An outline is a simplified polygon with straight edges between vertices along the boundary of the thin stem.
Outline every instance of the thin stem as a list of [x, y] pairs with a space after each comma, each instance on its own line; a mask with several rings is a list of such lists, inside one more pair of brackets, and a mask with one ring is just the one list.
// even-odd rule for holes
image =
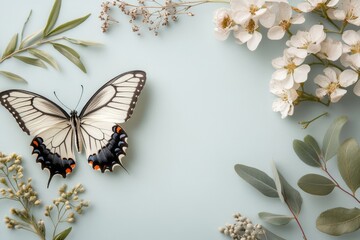
[[305, 129], [311, 124], [311, 123], [324, 116], [328, 114], [328, 112], [324, 112], [324, 113], [312, 119], [307, 121], [302, 121], [298, 123], [301, 124], [304, 130]]
[[322, 8], [322, 12], [324, 16], [324, 18], [326, 18], [330, 24], [334, 26], [338, 31], [339, 29], [339, 33], [341, 31], [340, 27], [328, 16], [327, 11], [328, 10], [325, 4], [324, 6], [323, 4]]
[[307, 238], [304, 231], [302, 226], [297, 216], [293, 211], [287, 201], [285, 201], [285, 202], [287, 206], [294, 218], [302, 234], [303, 238], [303, 240], [307, 240]]

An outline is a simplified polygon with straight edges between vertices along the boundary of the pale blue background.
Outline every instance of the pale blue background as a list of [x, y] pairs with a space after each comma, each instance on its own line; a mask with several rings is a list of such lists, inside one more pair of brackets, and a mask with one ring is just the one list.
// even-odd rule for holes
[[[4, 108], [0, 108], [1, 151], [8, 153], [15, 151], [23, 156], [26, 175], [31, 176], [41, 198], [46, 202], [55, 197], [58, 187], [65, 183], [72, 185], [82, 182], [88, 191], [83, 198], [91, 200], [92, 206], [76, 223], [69, 239], [109, 239], [138, 240], [142, 239], [201, 240], [225, 239], [216, 229], [232, 220], [232, 213], [239, 212], [260, 223], [257, 212], [264, 211], [288, 214], [288, 210], [277, 200], [264, 197], [237, 176], [232, 167], [238, 162], [257, 167], [271, 174], [271, 161], [274, 160], [287, 179], [295, 186], [298, 179], [304, 174], [318, 171], [303, 164], [292, 151], [292, 140], [311, 133], [320, 141], [329, 123], [342, 113], [351, 116], [342, 137], [360, 136], [360, 98], [348, 95], [340, 103], [328, 108], [314, 104], [304, 104], [297, 109], [294, 117], [282, 121], [279, 114], [272, 112], [271, 105], [274, 98], [268, 91], [268, 83], [272, 72], [271, 59], [281, 55], [284, 47], [282, 42], [264, 41], [255, 53], [235, 43], [233, 38], [221, 43], [213, 38], [212, 13], [219, 5], [207, 5], [194, 10], [196, 17], [183, 16], [179, 22], [166, 29], [157, 38], [146, 32], [140, 37], [132, 33], [125, 17], [116, 15], [121, 22], [105, 35], [100, 30], [99, 14], [101, 1], [64, 0], [59, 23], [90, 13], [92, 17], [75, 30], [65, 34], [70, 37], [102, 42], [105, 46], [98, 48], [76, 48], [88, 70], [87, 76], [49, 46], [42, 48], [52, 53], [61, 64], [61, 72], [26, 66], [13, 59], [1, 64], [0, 69], [17, 72], [28, 79], [29, 85], [19, 84], [4, 78], [0, 79], [0, 90], [19, 88], [37, 92], [57, 102], [52, 92], [56, 91], [58, 95], [67, 106], [75, 107], [80, 93], [80, 84], [85, 88], [80, 109], [96, 90], [109, 79], [125, 71], [137, 69], [145, 70], [148, 75], [148, 81], [131, 120], [123, 125], [129, 136], [128, 156], [124, 159], [129, 175], [119, 168], [112, 174], [101, 174], [88, 167], [85, 154], [77, 154], [78, 165], [75, 172], [65, 180], [59, 177], [54, 177], [50, 189], [45, 189], [48, 176], [34, 161], [35, 157], [31, 155], [30, 137], [23, 133], [11, 116]], [[0, 8], [0, 50], [4, 49], [8, 41], [15, 32], [19, 32], [30, 9], [34, 11], [26, 33], [34, 32], [44, 25], [53, 2], [44, 0], [22, 1], [18, 0], [6, 1], [2, 0]], [[304, 202], [301, 219], [309, 239], [326, 240], [335, 239], [317, 231], [314, 223], [317, 215], [325, 209], [337, 206], [354, 207], [356, 202], [336, 191], [328, 197], [314, 197], [302, 192]], [[289, 240], [300, 240], [301, 236], [295, 224], [291, 223], [288, 227], [279, 228], [263, 224]], [[37, 239], [23, 231], [9, 231], [0, 223], [0, 240], [27, 239]], [[313, 117], [325, 111], [330, 111], [331, 115], [302, 130], [296, 122]], [[8, 210], [15, 203], [2, 201], [0, 205], [0, 218], [8, 214]], [[344, 236], [337, 239], [359, 239], [359, 233]], [[336, 163], [333, 159], [329, 166], [334, 173]]]

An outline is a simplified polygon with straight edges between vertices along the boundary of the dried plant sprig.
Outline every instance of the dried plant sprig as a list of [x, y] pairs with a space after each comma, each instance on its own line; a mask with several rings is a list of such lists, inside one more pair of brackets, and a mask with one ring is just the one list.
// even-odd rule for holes
[[[43, 219], [37, 219], [33, 212], [33, 207], [39, 207], [41, 203], [37, 193], [32, 185], [32, 179], [28, 178], [25, 182], [23, 172], [23, 168], [21, 164], [21, 157], [16, 154], [6, 155], [0, 153], [0, 184], [2, 185], [0, 189], [0, 200], [11, 200], [19, 203], [21, 208], [15, 208], [9, 209], [12, 217], [6, 216], [5, 219], [5, 223], [9, 229], [22, 229], [36, 234], [41, 240], [45, 240], [47, 235], [46, 229], [50, 229], [50, 227], [46, 227], [45, 223]], [[63, 185], [59, 190], [59, 197], [53, 200], [53, 204], [46, 206], [44, 215], [48, 218], [52, 225], [53, 229], [51, 239], [56, 240], [61, 239], [65, 239], [71, 231], [71, 227], [59, 232], [58, 231], [60, 224], [67, 223], [74, 223], [76, 218], [75, 214], [82, 214], [85, 208], [89, 207], [89, 202], [81, 199], [78, 197], [86, 190], [80, 183], [73, 188], [67, 191], [67, 186]]]
[[[26, 26], [31, 16], [31, 11], [26, 21], [20, 34], [17, 33], [12, 37], [0, 58], [0, 64], [9, 59], [14, 58], [24, 63], [38, 67], [47, 68], [47, 64], [58, 70], [60, 70], [56, 60], [49, 54], [43, 50], [38, 49], [42, 46], [47, 45], [51, 45], [60, 53], [73, 63], [85, 73], [86, 73], [86, 69], [81, 60], [80, 59], [80, 55], [73, 49], [68, 46], [58, 43], [64, 41], [73, 44], [85, 46], [93, 46], [97, 43], [69, 38], [65, 36], [58, 37], [54, 37], [78, 26], [84, 22], [90, 15], [90, 14], [81, 17], [56, 26], [55, 25], [61, 9], [61, 0], [55, 0], [51, 13], [50, 13], [45, 27], [40, 30], [29, 35], [23, 38]], [[22, 82], [26, 82], [24, 78], [12, 72], [0, 70], [0, 75], [10, 79]]]
[[181, 15], [194, 16], [194, 13], [190, 11], [193, 7], [207, 3], [229, 3], [225, 0], [211, 0], [189, 1], [179, 1], [165, 0], [163, 3], [156, 0], [138, 0], [136, 5], [120, 0], [115, 0], [113, 1], [107, 1], [102, 3], [101, 8], [102, 9], [99, 17], [103, 23], [101, 28], [103, 32], [107, 32], [111, 24], [119, 22], [113, 18], [110, 13], [112, 8], [117, 8], [125, 15], [129, 16], [129, 22], [132, 26], [132, 31], [139, 33], [141, 27], [140, 24], [147, 26], [148, 30], [153, 32], [157, 36], [161, 27], [169, 26], [170, 22], [176, 22]]

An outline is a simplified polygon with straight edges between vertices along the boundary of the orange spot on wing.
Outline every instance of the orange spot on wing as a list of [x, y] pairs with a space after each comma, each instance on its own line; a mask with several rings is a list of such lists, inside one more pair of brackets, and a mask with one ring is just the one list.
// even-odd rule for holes
[[76, 164], [72, 164], [71, 167], [73, 170], [76, 166]]
[[66, 170], [66, 174], [68, 174], [72, 172], [72, 169], [71, 168], [67, 168]]
[[95, 165], [94, 168], [96, 170], [100, 170], [100, 166], [99, 165]]
[[39, 144], [35, 139], [32, 143], [33, 143], [33, 146], [34, 144], [37, 148], [39, 145]]
[[116, 132], [119, 133], [120, 133], [121, 129], [121, 127], [119, 126], [116, 127]]
[[90, 163], [88, 164], [92, 166], [93, 165], [93, 161], [90, 160], [88, 163]]

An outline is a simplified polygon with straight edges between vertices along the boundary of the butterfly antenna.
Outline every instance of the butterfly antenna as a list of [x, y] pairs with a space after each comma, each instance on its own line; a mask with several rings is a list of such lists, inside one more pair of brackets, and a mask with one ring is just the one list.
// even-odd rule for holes
[[67, 107], [64, 103], [61, 102], [57, 95], [55, 91], [54, 90], [54, 94], [58, 101], [66, 108], [70, 111], [71, 111], [71, 109]]
[[84, 89], [83, 85], [81, 85], [81, 89], [82, 88], [80, 97], [76, 106], [75, 109], [76, 110], [81, 100], [83, 95]]

